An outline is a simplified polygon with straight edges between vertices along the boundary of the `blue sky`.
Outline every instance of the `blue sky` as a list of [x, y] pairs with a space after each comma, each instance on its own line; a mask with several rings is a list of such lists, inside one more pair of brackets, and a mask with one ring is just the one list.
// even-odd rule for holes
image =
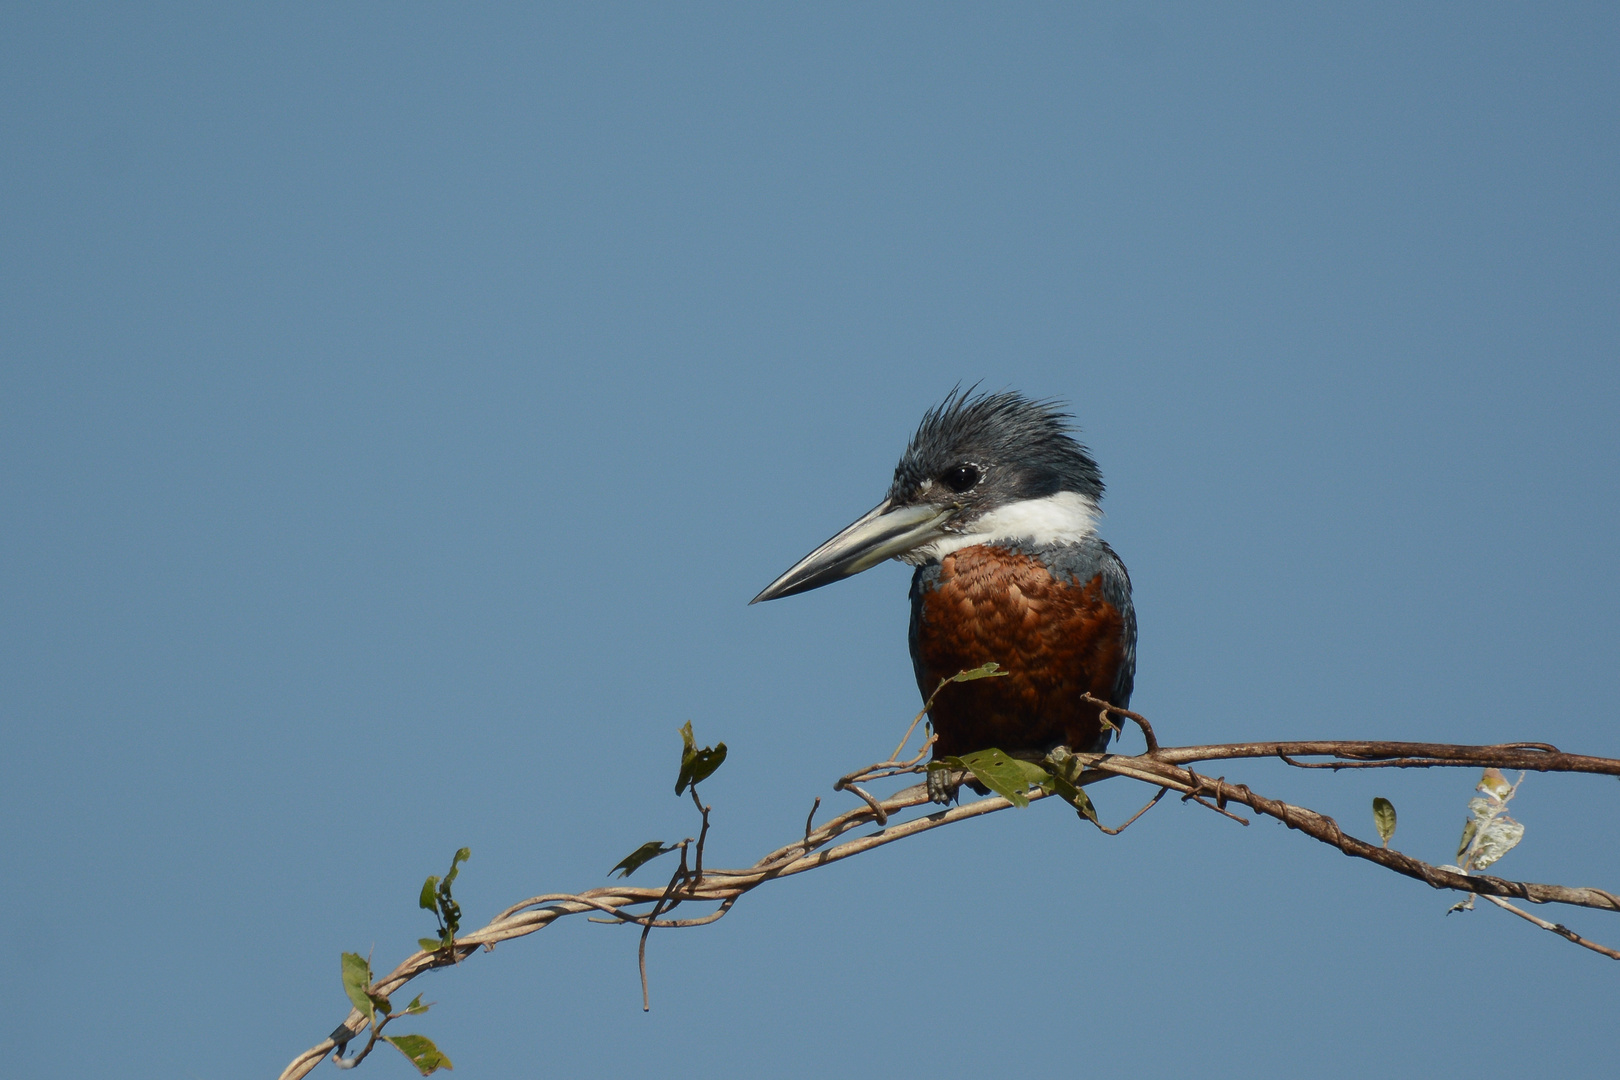
[[[387, 968], [431, 928], [415, 890], [469, 845], [457, 895], [473, 924], [528, 894], [593, 887], [631, 847], [691, 833], [691, 806], [671, 795], [681, 722], [732, 751], [704, 794], [715, 807], [710, 859], [743, 864], [791, 837], [836, 776], [887, 751], [917, 707], [905, 642], [905, 567], [752, 609], [745, 601], [808, 549], [878, 500], [916, 419], [958, 381], [1068, 400], [1110, 483], [1103, 531], [1132, 570], [1142, 631], [1136, 701], [1169, 744], [1296, 736], [1540, 742], [1619, 756], [1620, 244], [1619, 17], [1611, 6], [594, 6], [9, 6], [0, 18], [0, 730], [3, 734], [0, 1028], [14, 1076], [269, 1076], [343, 1017], [338, 953], [369, 950]], [[1089, 1071], [1110, 1075], [1363, 1077], [1478, 1068], [1594, 1075], [1612, 1060], [1613, 965], [1493, 909], [1444, 919], [1448, 898], [1259, 821], [1247, 829], [1171, 801], [1111, 840], [1051, 804], [968, 823], [759, 891], [720, 924], [651, 941], [652, 1013], [642, 1015], [632, 932], [562, 924], [422, 983], [436, 1009], [418, 1023], [469, 1076], [663, 1075]], [[1514, 805], [1527, 839], [1498, 869], [1531, 880], [1620, 887], [1620, 791], [1611, 780], [1531, 776]], [[1371, 796], [1395, 801], [1401, 849], [1438, 863], [1451, 858], [1473, 774], [1306, 775], [1256, 763], [1226, 773], [1371, 834]], [[1613, 946], [1620, 921], [1575, 910], [1553, 916]], [[1146, 794], [1104, 784], [1096, 803], [1117, 822]], [[413, 1076], [403, 1059], [375, 1057], [367, 1075]]]

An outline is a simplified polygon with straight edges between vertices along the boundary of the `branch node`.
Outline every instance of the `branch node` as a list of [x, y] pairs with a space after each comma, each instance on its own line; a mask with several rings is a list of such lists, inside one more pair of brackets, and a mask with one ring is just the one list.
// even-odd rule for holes
[[1154, 756], [1159, 752], [1160, 748], [1152, 727], [1148, 720], [1140, 714], [1114, 705], [1087, 692], [1081, 695], [1081, 700], [1099, 707], [1099, 717], [1106, 726], [1118, 729], [1118, 725], [1109, 720], [1109, 713], [1124, 716], [1136, 723], [1143, 733], [1146, 745], [1147, 756]]
[[1170, 789], [1166, 787], [1160, 787], [1158, 791], [1147, 803], [1120, 826], [1113, 828], [1102, 825], [1099, 820], [1093, 822], [1099, 830], [1108, 835], [1115, 836], [1120, 834], [1155, 805]]
[[877, 823], [880, 827], [886, 827], [888, 823], [888, 815], [886, 810], [874, 797], [857, 785], [843, 778], [835, 786], [835, 790], [846, 790], [852, 792], [868, 804], [876, 819]]

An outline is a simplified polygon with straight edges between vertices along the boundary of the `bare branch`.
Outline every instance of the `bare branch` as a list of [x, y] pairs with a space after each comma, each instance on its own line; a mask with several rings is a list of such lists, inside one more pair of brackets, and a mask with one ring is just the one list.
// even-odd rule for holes
[[[1582, 773], [1620, 776], [1620, 760], [1563, 753], [1547, 744], [1521, 743], [1492, 746], [1353, 741], [1259, 742], [1160, 748], [1149, 723], [1139, 715], [1096, 700], [1099, 706], [1139, 724], [1149, 749], [1142, 755], [1075, 754], [1085, 770], [1074, 782], [1084, 787], [1115, 776], [1134, 779], [1159, 788], [1152, 800], [1116, 830], [1100, 826], [1106, 834], [1120, 833], [1172, 789], [1212, 810], [1248, 824], [1225, 808], [1235, 802], [1348, 854], [1442, 889], [1481, 895], [1533, 923], [1585, 948], [1620, 960], [1620, 953], [1589, 941], [1565, 927], [1538, 918], [1506, 902], [1510, 898], [1536, 903], [1557, 903], [1620, 912], [1620, 896], [1598, 889], [1513, 881], [1487, 875], [1459, 873], [1347, 835], [1332, 818], [1309, 809], [1259, 795], [1246, 785], [1202, 776], [1186, 766], [1206, 761], [1277, 758], [1305, 768], [1382, 768], [1489, 767], [1541, 772]], [[742, 896], [766, 882], [810, 871], [921, 833], [1008, 808], [1012, 803], [996, 795], [896, 822], [895, 814], [930, 804], [925, 784], [917, 784], [880, 800], [856, 785], [881, 777], [919, 772], [931, 738], [914, 759], [899, 761], [904, 741], [890, 759], [846, 775], [834, 787], [855, 792], [864, 804], [814, 828], [818, 798], [806, 821], [804, 835], [743, 869], [706, 869], [701, 862], [710, 809], [693, 793], [704, 828], [695, 844], [696, 869], [686, 868], [688, 840], [680, 843], [681, 863], [665, 888], [602, 887], [575, 894], [543, 894], [509, 907], [483, 928], [456, 938], [451, 946], [413, 954], [370, 988], [375, 994], [390, 995], [427, 970], [458, 964], [483, 948], [530, 934], [567, 915], [599, 913], [643, 927], [638, 951], [646, 1006], [645, 942], [652, 929], [701, 926], [721, 919]], [[361, 1035], [370, 1021], [353, 1009], [333, 1035], [291, 1061], [280, 1080], [302, 1078], [335, 1049]], [[715, 902], [715, 911], [690, 919], [661, 918], [685, 902]], [[853, 829], [876, 823], [880, 830], [837, 842]], [[1029, 790], [1030, 803], [1046, 797], [1047, 791]], [[1308, 757], [1331, 758], [1324, 762], [1298, 762]], [[645, 913], [623, 910], [649, 904]]]
[[[1362, 858], [1439, 888], [1521, 899], [1536, 903], [1561, 903], [1620, 912], [1620, 897], [1602, 890], [1510, 881], [1485, 875], [1466, 875], [1448, 871], [1391, 849], [1373, 845], [1344, 833], [1332, 818], [1292, 804], [1259, 796], [1245, 785], [1223, 785], [1148, 756], [1121, 759], [1107, 755], [1077, 755], [1093, 769], [1166, 785], [1185, 793], [1223, 795], [1226, 801], [1238, 802], [1355, 857]], [[1479, 762], [1461, 754], [1456, 761], [1433, 760], [1429, 764], [1471, 767]], [[1583, 763], [1607, 763], [1620, 775], [1620, 761], [1594, 758], [1578, 758]], [[1483, 747], [1457, 747], [1466, 751], [1489, 751], [1497, 748]], [[1606, 772], [1610, 769], [1582, 768], [1568, 771]], [[1176, 754], [1177, 750], [1161, 751], [1161, 758]], [[1211, 755], [1192, 758], [1201, 761], [1222, 755]], [[1248, 753], [1234, 756], [1269, 756]], [[1200, 747], [1199, 752], [1220, 748]]]
[[1487, 746], [1379, 741], [1311, 741], [1307, 742], [1259, 742], [1168, 748], [1151, 755], [1168, 764], [1187, 764], [1206, 761], [1251, 758], [1334, 757], [1338, 761], [1306, 764], [1291, 761], [1287, 763], [1310, 768], [1391, 768], [1488, 767], [1541, 772], [1589, 773], [1620, 776], [1620, 760], [1563, 753], [1548, 744], [1517, 743]]

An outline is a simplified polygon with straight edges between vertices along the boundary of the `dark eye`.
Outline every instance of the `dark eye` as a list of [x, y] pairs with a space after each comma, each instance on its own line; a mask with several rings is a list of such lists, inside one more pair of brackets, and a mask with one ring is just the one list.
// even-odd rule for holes
[[942, 477], [943, 482], [955, 492], [964, 493], [977, 485], [982, 477], [982, 472], [978, 466], [970, 464], [962, 464], [947, 470]]

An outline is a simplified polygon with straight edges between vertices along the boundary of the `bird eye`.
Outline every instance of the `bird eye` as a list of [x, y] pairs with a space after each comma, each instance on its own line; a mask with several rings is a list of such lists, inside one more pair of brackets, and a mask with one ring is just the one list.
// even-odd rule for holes
[[970, 464], [961, 464], [946, 471], [941, 478], [945, 484], [957, 493], [964, 493], [978, 484], [982, 477], [982, 472], [978, 466]]

